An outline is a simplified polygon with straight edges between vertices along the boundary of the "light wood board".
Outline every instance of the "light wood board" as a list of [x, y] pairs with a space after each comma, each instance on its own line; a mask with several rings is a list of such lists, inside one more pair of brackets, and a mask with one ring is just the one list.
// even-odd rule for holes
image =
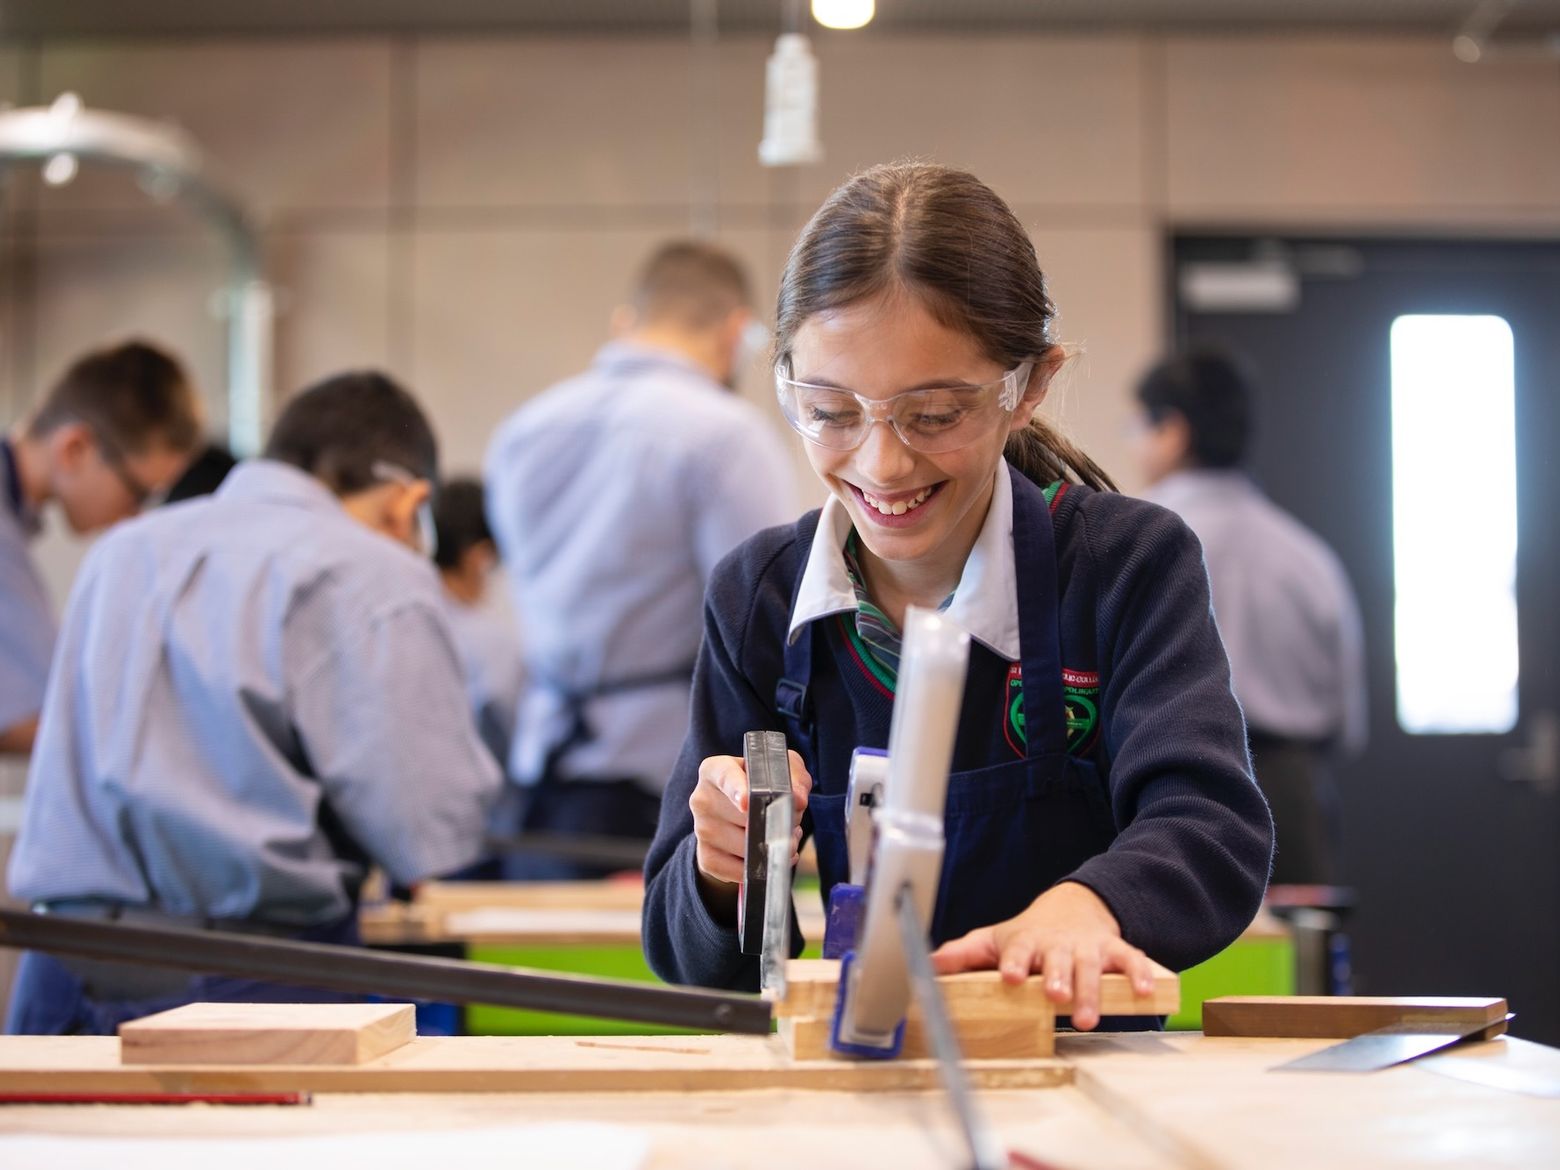
[[[412, 904], [390, 902], [364, 906], [359, 915], [360, 933], [365, 943], [384, 946], [432, 943], [460, 943], [483, 946], [640, 946], [642, 887], [625, 883], [471, 883], [431, 883]], [[805, 938], [820, 943], [826, 919], [815, 897], [804, 895], [798, 905], [798, 926]]]
[[412, 1004], [361, 1004], [193, 1003], [123, 1024], [119, 1028], [121, 1061], [126, 1064], [184, 1065], [197, 1064], [252, 1065], [361, 1064], [400, 1047], [415, 1038], [415, 1010]]
[[[712, 1091], [740, 1088], [863, 1091], [930, 1089], [939, 1084], [933, 1061], [793, 1061], [777, 1037], [719, 1035], [663, 1037], [423, 1037], [360, 1066], [123, 1065], [116, 1038], [0, 1036], [0, 1092], [261, 1092], [316, 1091], [410, 1093]], [[1072, 1070], [1057, 1061], [974, 1061], [967, 1066], [972, 1082], [983, 1088], [1042, 1088], [1068, 1083]]]
[[1289, 1038], [1351, 1038], [1379, 1028], [1402, 1023], [1423, 1023], [1429, 1031], [1453, 1026], [1471, 1028], [1499, 1023], [1508, 1013], [1507, 1001], [1496, 998], [1434, 997], [1229, 996], [1210, 999], [1203, 1004], [1203, 1030], [1206, 1035]]
[[428, 882], [416, 887], [412, 905], [450, 910], [503, 906], [527, 908], [640, 910], [644, 891], [642, 883], [633, 881], [582, 881], [573, 882]]
[[[1048, 1058], [1054, 1054], [1055, 1030], [1053, 1017], [1047, 1014], [1042, 1017], [1000, 1018], [996, 1017], [956, 1018], [954, 1024], [965, 1059], [989, 1060], [1018, 1060]], [[801, 1061], [830, 1059], [834, 1054], [831, 1049], [832, 1017], [791, 1017], [779, 1020], [779, 1035], [795, 1059]], [[933, 1058], [934, 1049], [918, 1011], [913, 1004], [907, 1020], [900, 1053], [895, 1059], [917, 1060]]]
[[[1072, 1010], [1070, 1001], [1054, 1005], [1045, 992], [1043, 978], [1036, 974], [1018, 985], [1005, 982], [995, 970], [940, 976], [938, 982], [951, 1015], [955, 1017], [1066, 1015]], [[839, 961], [827, 959], [795, 959], [786, 964], [787, 989], [784, 1000], [776, 1004], [776, 1017], [824, 1017], [832, 1015], [839, 978]], [[1176, 974], [1155, 963], [1153, 991], [1147, 996], [1136, 996], [1126, 975], [1111, 973], [1101, 976], [1100, 1015], [1169, 1015], [1179, 1009], [1179, 980]]]

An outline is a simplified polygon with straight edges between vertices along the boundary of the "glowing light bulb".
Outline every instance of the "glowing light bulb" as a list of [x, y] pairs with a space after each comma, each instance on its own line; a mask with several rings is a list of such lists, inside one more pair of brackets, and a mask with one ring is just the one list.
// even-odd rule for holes
[[812, 0], [812, 15], [817, 22], [827, 28], [845, 30], [861, 28], [873, 19], [875, 8], [875, 0]]

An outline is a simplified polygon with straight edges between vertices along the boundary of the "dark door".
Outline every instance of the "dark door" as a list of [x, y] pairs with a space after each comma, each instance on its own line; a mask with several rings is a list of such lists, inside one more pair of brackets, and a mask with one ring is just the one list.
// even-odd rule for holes
[[[1347, 875], [1360, 898], [1350, 924], [1357, 991], [1362, 994], [1501, 995], [1512, 1002], [1515, 1034], [1560, 1045], [1560, 677], [1560, 514], [1560, 246], [1552, 244], [1189, 237], [1174, 241], [1177, 340], [1222, 342], [1244, 354], [1263, 380], [1253, 471], [1268, 493], [1336, 548], [1355, 583], [1365, 623], [1371, 701], [1369, 748], [1341, 770]], [[1515, 726], [1481, 733], [1409, 733], [1399, 721], [1398, 651], [1436, 658], [1438, 632], [1399, 648], [1395, 640], [1395, 589], [1412, 571], [1395, 565], [1391, 330], [1396, 319], [1409, 314], [1498, 316], [1510, 325], [1514, 360], [1517, 656], [1519, 667]], [[1437, 540], [1473, 558], [1483, 522], [1499, 525], [1498, 470], [1479, 465], [1453, 441], [1437, 452]], [[1465, 419], [1486, 408], [1488, 387], [1469, 384], [1459, 400]], [[1445, 606], [1448, 631], [1466, 615]], [[1474, 500], [1477, 519], [1451, 503]], [[1501, 651], [1491, 646], [1489, 661], [1496, 674]]]

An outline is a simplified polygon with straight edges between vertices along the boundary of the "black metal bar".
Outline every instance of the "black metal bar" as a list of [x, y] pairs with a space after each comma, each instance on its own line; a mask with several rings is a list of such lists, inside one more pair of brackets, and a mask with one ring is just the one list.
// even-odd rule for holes
[[0, 909], [0, 946], [162, 967], [231, 975], [386, 997], [486, 1004], [721, 1032], [768, 1034], [771, 1025], [772, 1005], [757, 996], [578, 976], [423, 956], [392, 955], [359, 948], [223, 932], [139, 926]]

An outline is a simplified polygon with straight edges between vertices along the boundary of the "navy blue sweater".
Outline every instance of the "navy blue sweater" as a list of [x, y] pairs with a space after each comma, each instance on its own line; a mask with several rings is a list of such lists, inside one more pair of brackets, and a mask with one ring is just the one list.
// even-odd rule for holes
[[[1046, 845], [1060, 866], [1026, 890], [952, 891], [967, 906], [990, 907], [981, 924], [1007, 919], [1057, 881], [1076, 881], [1096, 891], [1118, 919], [1124, 938], [1172, 969], [1183, 969], [1216, 953], [1238, 936], [1259, 908], [1271, 864], [1273, 823], [1251, 775], [1243, 719], [1231, 690], [1228, 664], [1211, 612], [1207, 577], [1197, 540], [1174, 514], [1144, 501], [1074, 486], [1061, 496], [1052, 515], [1057, 559], [1062, 663], [1082, 675], [1098, 674], [1098, 724], [1069, 743], [1088, 775], [1096, 777], [1103, 830], [1069, 851]], [[649, 965], [668, 981], [756, 990], [757, 959], [741, 955], [734, 929], [714, 919], [698, 892], [690, 799], [703, 757], [741, 754], [744, 731], [786, 728], [774, 704], [793, 592], [806, 563], [816, 512], [797, 524], [762, 532], [732, 552], [716, 569], [707, 593], [704, 637], [694, 681], [689, 733], [665, 793], [658, 833], [647, 858], [643, 937]], [[809, 766], [815, 797], [842, 792], [854, 746], [886, 747], [892, 701], [852, 656], [838, 618], [821, 619], [811, 690], [818, 725]], [[974, 644], [953, 770], [969, 771], [1023, 754], [1006, 719], [1007, 663]], [[824, 873], [825, 895], [841, 874]]]

